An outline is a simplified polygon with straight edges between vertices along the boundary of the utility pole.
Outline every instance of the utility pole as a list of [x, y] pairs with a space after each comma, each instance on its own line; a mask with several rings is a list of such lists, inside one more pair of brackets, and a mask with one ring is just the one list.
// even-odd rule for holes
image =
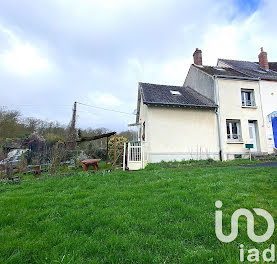
[[76, 120], [77, 102], [74, 102], [72, 117], [71, 123], [69, 128], [68, 139], [69, 143], [68, 144], [68, 148], [71, 150], [75, 150], [76, 148]]

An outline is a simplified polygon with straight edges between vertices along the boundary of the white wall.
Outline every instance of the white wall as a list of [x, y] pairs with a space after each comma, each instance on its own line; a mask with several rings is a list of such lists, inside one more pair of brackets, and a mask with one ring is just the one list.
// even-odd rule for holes
[[[274, 142], [273, 135], [272, 124], [268, 119], [268, 114], [273, 113], [271, 112], [277, 111], [277, 82], [275, 81], [271, 81], [261, 80], [260, 83], [261, 98], [263, 114], [265, 121], [267, 152], [269, 153], [273, 153], [274, 151]], [[216, 64], [221, 67], [226, 67], [225, 63], [219, 62]]]
[[146, 136], [144, 144], [147, 152], [147, 158], [149, 162], [169, 161], [178, 160], [178, 161], [192, 159], [206, 159], [208, 158], [219, 159], [219, 151], [217, 133], [217, 129], [216, 116], [214, 110], [209, 110], [186, 108], [159, 106], [146, 106], [147, 114], [141, 114], [141, 123], [145, 118], [146, 126]]
[[261, 80], [260, 82], [261, 96], [262, 100], [263, 110], [265, 121], [266, 131], [267, 143], [268, 151], [269, 153], [273, 153], [274, 149], [274, 143], [272, 125], [271, 121], [268, 119], [268, 115], [273, 112], [277, 110], [277, 82]]
[[[260, 97], [259, 82], [257, 81], [236, 80], [222, 79], [217, 79], [218, 86], [219, 92], [219, 104], [221, 120], [221, 126], [223, 146], [223, 151], [225, 155], [225, 159], [229, 159], [233, 157], [234, 154], [247, 154], [249, 151], [245, 148], [245, 144], [250, 142], [248, 122], [250, 120], [257, 120], [257, 133], [259, 146], [258, 152], [266, 153], [267, 151], [266, 135], [265, 130], [265, 123], [262, 110]], [[228, 142], [227, 138], [226, 119], [235, 119], [240, 120], [241, 125], [242, 141], [241, 143], [232, 143]], [[252, 108], [248, 108], [242, 107], [241, 96], [241, 88], [253, 89], [254, 91], [256, 106], [258, 107]]]

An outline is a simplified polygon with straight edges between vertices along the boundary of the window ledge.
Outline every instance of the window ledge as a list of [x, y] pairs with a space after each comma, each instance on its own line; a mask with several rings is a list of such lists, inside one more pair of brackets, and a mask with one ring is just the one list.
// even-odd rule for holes
[[244, 144], [244, 141], [227, 141], [227, 144]]
[[257, 109], [259, 107], [255, 106], [242, 106], [242, 108], [246, 108]]

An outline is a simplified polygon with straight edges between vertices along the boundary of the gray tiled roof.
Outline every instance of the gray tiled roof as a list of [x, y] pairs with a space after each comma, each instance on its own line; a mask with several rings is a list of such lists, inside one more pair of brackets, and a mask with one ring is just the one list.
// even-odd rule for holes
[[272, 70], [276, 72], [277, 72], [277, 62], [269, 62], [269, 66], [270, 70]]
[[232, 60], [222, 59], [220, 59], [218, 60], [231, 67], [235, 70], [247, 75], [250, 77], [264, 79], [277, 80], [277, 72], [270, 70], [267, 71], [260, 67], [258, 63], [246, 61]]
[[[156, 105], [179, 106], [203, 107], [207, 108], [215, 108], [216, 104], [212, 101], [194, 90], [189, 87], [164, 85], [145, 83], [138, 83], [142, 93], [143, 103], [150, 105]], [[180, 95], [173, 95], [170, 91], [176, 91], [180, 92]]]
[[237, 71], [229, 67], [225, 67], [209, 66], [204, 65], [202, 66], [197, 65], [193, 64], [194, 67], [198, 68], [198, 69], [203, 71], [208, 74], [213, 75], [229, 77], [235, 77], [249, 78], [249, 76], [240, 72]]
[[[271, 62], [267, 63], [269, 64], [269, 69], [274, 71], [277, 72], [277, 62]], [[257, 64], [259, 64], [259, 62], [254, 62]]]

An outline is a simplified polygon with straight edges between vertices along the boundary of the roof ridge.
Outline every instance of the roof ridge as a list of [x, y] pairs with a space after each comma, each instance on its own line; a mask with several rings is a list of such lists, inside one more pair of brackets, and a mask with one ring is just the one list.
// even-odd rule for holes
[[[255, 61], [244, 60], [226, 59], [218, 58], [218, 60], [225, 61], [234, 61], [245, 62], [254, 63], [259, 65], [259, 62]], [[268, 63], [277, 63], [277, 60], [276, 62], [272, 61], [268, 61]]]
[[205, 67], [220, 68], [230, 68], [231, 70], [231, 67], [223, 67], [219, 66], [207, 65], [201, 65], [191, 64], [194, 66], [201, 69], [201, 68]]
[[239, 60], [235, 59], [237, 60], [233, 59], [226, 59], [218, 58], [218, 60], [225, 61], [233, 61], [246, 62], [254, 63], [254, 62], [246, 60]]
[[182, 85], [178, 86], [179, 85], [173, 85], [161, 84], [151, 83], [143, 82], [139, 82], [139, 85], [142, 84], [154, 85], [159, 86], [167, 86], [174, 87], [178, 87], [182, 88], [183, 86]]
[[[233, 70], [237, 72], [245, 75], [249, 77], [247, 78], [254, 78], [256, 78], [252, 76], [254, 75], [250, 76], [252, 75], [246, 73], [246, 72], [236, 69], [234, 68], [236, 67], [232, 66], [229, 65], [229, 67], [231, 67]], [[248, 62], [248, 61], [234, 60], [230, 60], [233, 61]], [[219, 60], [223, 60], [223, 61], [227, 59], [217, 59]]]
[[[192, 67], [194, 67], [198, 70], [212, 77], [217, 76], [221, 76], [225, 78], [236, 79], [240, 78], [249, 79], [253, 79], [253, 77], [251, 77], [243, 72], [233, 68], [232, 66], [225, 64], [229, 67], [211, 66], [204, 66], [200, 67], [197, 65], [192, 64]], [[219, 69], [220, 68], [222, 69]], [[225, 71], [222, 71], [223, 70]]]
[[250, 77], [252, 77], [260, 79], [268, 79], [277, 80], [277, 71], [270, 69], [266, 70], [262, 67], [256, 62], [249, 61], [233, 60], [223, 59], [219, 59], [217, 60], [229, 66], [234, 70], [238, 72], [240, 72]]

